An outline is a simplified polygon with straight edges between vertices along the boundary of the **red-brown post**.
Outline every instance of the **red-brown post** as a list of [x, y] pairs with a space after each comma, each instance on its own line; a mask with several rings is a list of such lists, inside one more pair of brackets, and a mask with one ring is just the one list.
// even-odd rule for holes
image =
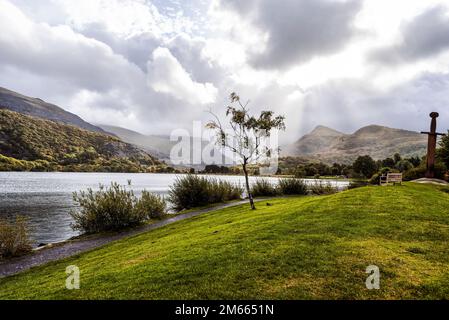
[[436, 119], [440, 115], [436, 112], [432, 112], [429, 116], [433, 119], [431, 121], [430, 132], [420, 132], [428, 135], [427, 161], [427, 170], [425, 176], [427, 178], [434, 178], [435, 176], [435, 158], [436, 152], [437, 136], [442, 134], [436, 132], [437, 122], [436, 124]]

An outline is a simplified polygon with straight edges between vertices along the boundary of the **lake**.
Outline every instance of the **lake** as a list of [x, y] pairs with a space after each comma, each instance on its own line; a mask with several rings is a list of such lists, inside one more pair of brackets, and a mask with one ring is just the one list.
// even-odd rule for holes
[[[173, 174], [119, 173], [95, 173], [23, 172], [0, 172], [0, 218], [12, 219], [18, 215], [27, 217], [31, 227], [31, 236], [35, 243], [52, 243], [62, 241], [79, 234], [70, 228], [72, 220], [68, 213], [72, 209], [76, 207], [72, 199], [72, 193], [76, 191], [85, 190], [90, 187], [98, 191], [100, 183], [108, 186], [111, 182], [116, 182], [122, 185], [127, 185], [128, 179], [132, 181], [132, 188], [138, 196], [143, 189], [162, 195], [168, 194], [169, 188], [173, 183], [178, 175]], [[244, 176], [214, 176], [214, 177], [244, 186]], [[338, 181], [330, 181], [342, 188], [348, 185], [347, 181]], [[277, 178], [267, 178], [275, 184]], [[257, 177], [251, 177], [249, 181], [254, 182]], [[314, 183], [314, 180], [307, 180], [308, 183]]]

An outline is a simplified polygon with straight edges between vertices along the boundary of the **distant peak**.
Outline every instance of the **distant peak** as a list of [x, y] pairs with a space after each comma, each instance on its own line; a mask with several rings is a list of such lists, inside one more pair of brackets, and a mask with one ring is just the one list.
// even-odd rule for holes
[[332, 130], [332, 129], [326, 126], [321, 125], [317, 125], [314, 129], [315, 130], [321, 130], [323, 129], [328, 130]]
[[396, 130], [394, 129], [383, 126], [377, 125], [369, 125], [364, 127], [363, 127], [356, 131], [354, 134], [371, 133], [375, 133], [381, 131], [392, 130]]
[[315, 135], [343, 135], [343, 133], [336, 130], [322, 125], [317, 125], [310, 133], [310, 134]]

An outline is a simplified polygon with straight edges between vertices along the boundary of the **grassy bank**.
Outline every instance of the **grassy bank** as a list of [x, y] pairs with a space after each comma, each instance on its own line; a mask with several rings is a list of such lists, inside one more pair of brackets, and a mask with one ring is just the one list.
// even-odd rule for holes
[[[79, 256], [33, 269], [26, 273], [0, 280], [0, 298], [51, 299], [94, 299], [98, 298], [133, 299], [273, 299], [310, 299], [429, 298], [449, 298], [449, 194], [438, 187], [410, 184], [393, 187], [366, 187], [324, 197], [299, 197], [271, 200], [269, 207], [262, 201], [256, 211], [249, 210], [247, 205], [220, 210], [167, 226], [138, 236], [123, 240]], [[65, 290], [65, 267], [76, 264], [81, 270], [81, 290]], [[376, 264], [381, 271], [381, 290], [369, 290], [365, 289], [366, 266]]]

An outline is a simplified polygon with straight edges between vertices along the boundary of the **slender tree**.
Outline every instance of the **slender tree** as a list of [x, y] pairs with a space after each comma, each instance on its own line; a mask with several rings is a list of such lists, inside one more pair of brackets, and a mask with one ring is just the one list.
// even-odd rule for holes
[[222, 124], [219, 117], [211, 112], [215, 119], [210, 121], [205, 127], [216, 131], [217, 137], [217, 144], [232, 151], [240, 160], [245, 178], [245, 184], [248, 197], [251, 207], [254, 211], [255, 207], [249, 183], [248, 172], [248, 165], [252, 163], [257, 163], [262, 156], [269, 160], [274, 152], [279, 152], [279, 149], [274, 150], [263, 143], [265, 139], [269, 138], [273, 130], [285, 130], [284, 116], [275, 116], [273, 111], [262, 111], [258, 117], [250, 115], [248, 107], [249, 102], [242, 104], [240, 97], [235, 93], [231, 93], [230, 98], [230, 104], [227, 108], [226, 115], [229, 121], [229, 128], [225, 128]]

